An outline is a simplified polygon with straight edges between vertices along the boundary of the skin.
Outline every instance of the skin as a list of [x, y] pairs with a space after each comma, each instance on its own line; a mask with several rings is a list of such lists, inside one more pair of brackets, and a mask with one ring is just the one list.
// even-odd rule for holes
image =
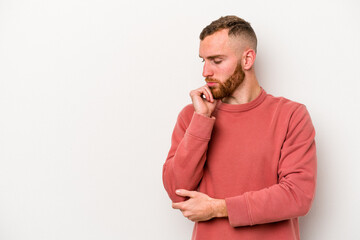
[[[256, 54], [252, 47], [251, 43], [242, 37], [228, 36], [228, 30], [224, 29], [206, 37], [200, 42], [199, 55], [204, 61], [203, 73], [203, 77], [216, 79], [223, 82], [233, 74], [239, 60], [240, 61], [245, 75], [243, 82], [239, 85], [231, 95], [221, 99], [222, 102], [230, 104], [242, 104], [247, 103], [255, 99], [260, 94], [261, 90], [255, 74], [254, 65]], [[185, 201], [176, 203], [172, 203], [172, 208], [181, 210], [185, 217], [194, 222], [202, 221], [206, 221], [216, 217], [227, 217], [228, 215], [225, 200], [212, 198], [205, 194], [197, 191], [190, 191], [183, 189], [178, 189], [175, 194], [189, 198]], [[207, 117], [212, 117], [212, 114], [219, 100], [215, 100], [212, 95], [210, 89], [207, 84], [190, 92], [190, 96], [196, 113], [200, 114]]]

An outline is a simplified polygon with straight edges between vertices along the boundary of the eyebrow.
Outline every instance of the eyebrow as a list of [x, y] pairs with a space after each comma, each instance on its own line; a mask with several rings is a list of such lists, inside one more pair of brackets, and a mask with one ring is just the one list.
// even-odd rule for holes
[[[212, 60], [216, 58], [222, 58], [226, 56], [224, 55], [212, 55], [214, 56], [210, 56], [206, 57], [207, 59]], [[204, 58], [203, 57], [199, 55], [200, 58]]]

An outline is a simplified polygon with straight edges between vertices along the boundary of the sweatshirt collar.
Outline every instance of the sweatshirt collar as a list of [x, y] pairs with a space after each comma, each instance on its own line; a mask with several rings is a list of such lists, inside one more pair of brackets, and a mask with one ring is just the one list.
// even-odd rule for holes
[[261, 87], [261, 91], [260, 93], [255, 99], [248, 103], [240, 104], [232, 104], [224, 103], [220, 101], [219, 102], [216, 108], [219, 110], [231, 112], [238, 112], [247, 111], [256, 107], [262, 103], [265, 99], [267, 94], [265, 90]]

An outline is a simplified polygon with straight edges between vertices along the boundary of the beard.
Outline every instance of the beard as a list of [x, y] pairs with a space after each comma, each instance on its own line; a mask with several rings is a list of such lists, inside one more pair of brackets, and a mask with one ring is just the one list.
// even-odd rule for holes
[[222, 82], [216, 79], [210, 78], [206, 78], [205, 81], [208, 82], [214, 82], [218, 83], [217, 85], [213, 86], [209, 86], [209, 87], [214, 99], [221, 99], [225, 97], [231, 96], [232, 94], [243, 81], [245, 77], [245, 73], [242, 69], [241, 63], [239, 62], [236, 67], [235, 71], [234, 72], [229, 78], [224, 81], [226, 82]]

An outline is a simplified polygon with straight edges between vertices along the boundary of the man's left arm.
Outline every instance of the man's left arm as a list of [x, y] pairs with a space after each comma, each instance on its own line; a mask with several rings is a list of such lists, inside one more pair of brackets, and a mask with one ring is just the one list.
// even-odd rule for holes
[[[278, 173], [278, 184], [256, 191], [250, 191], [238, 196], [227, 198], [225, 200], [200, 197], [202, 193], [195, 192], [191, 192], [190, 199], [172, 207], [180, 209], [185, 212], [194, 219], [201, 219], [208, 215], [214, 217], [228, 217], [230, 223], [233, 227], [253, 225], [279, 221], [294, 218], [305, 215], [309, 210], [314, 197], [315, 190], [317, 165], [315, 141], [315, 131], [309, 115], [304, 105], [300, 105], [294, 112], [290, 120], [287, 134], [281, 150], [281, 156], [279, 160]], [[185, 202], [197, 199], [197, 206], [205, 206], [211, 212], [199, 211], [197, 207], [192, 207], [191, 214], [188, 213], [190, 204]], [[200, 204], [199, 199], [203, 200]], [[197, 214], [202, 216], [196, 216]]]

